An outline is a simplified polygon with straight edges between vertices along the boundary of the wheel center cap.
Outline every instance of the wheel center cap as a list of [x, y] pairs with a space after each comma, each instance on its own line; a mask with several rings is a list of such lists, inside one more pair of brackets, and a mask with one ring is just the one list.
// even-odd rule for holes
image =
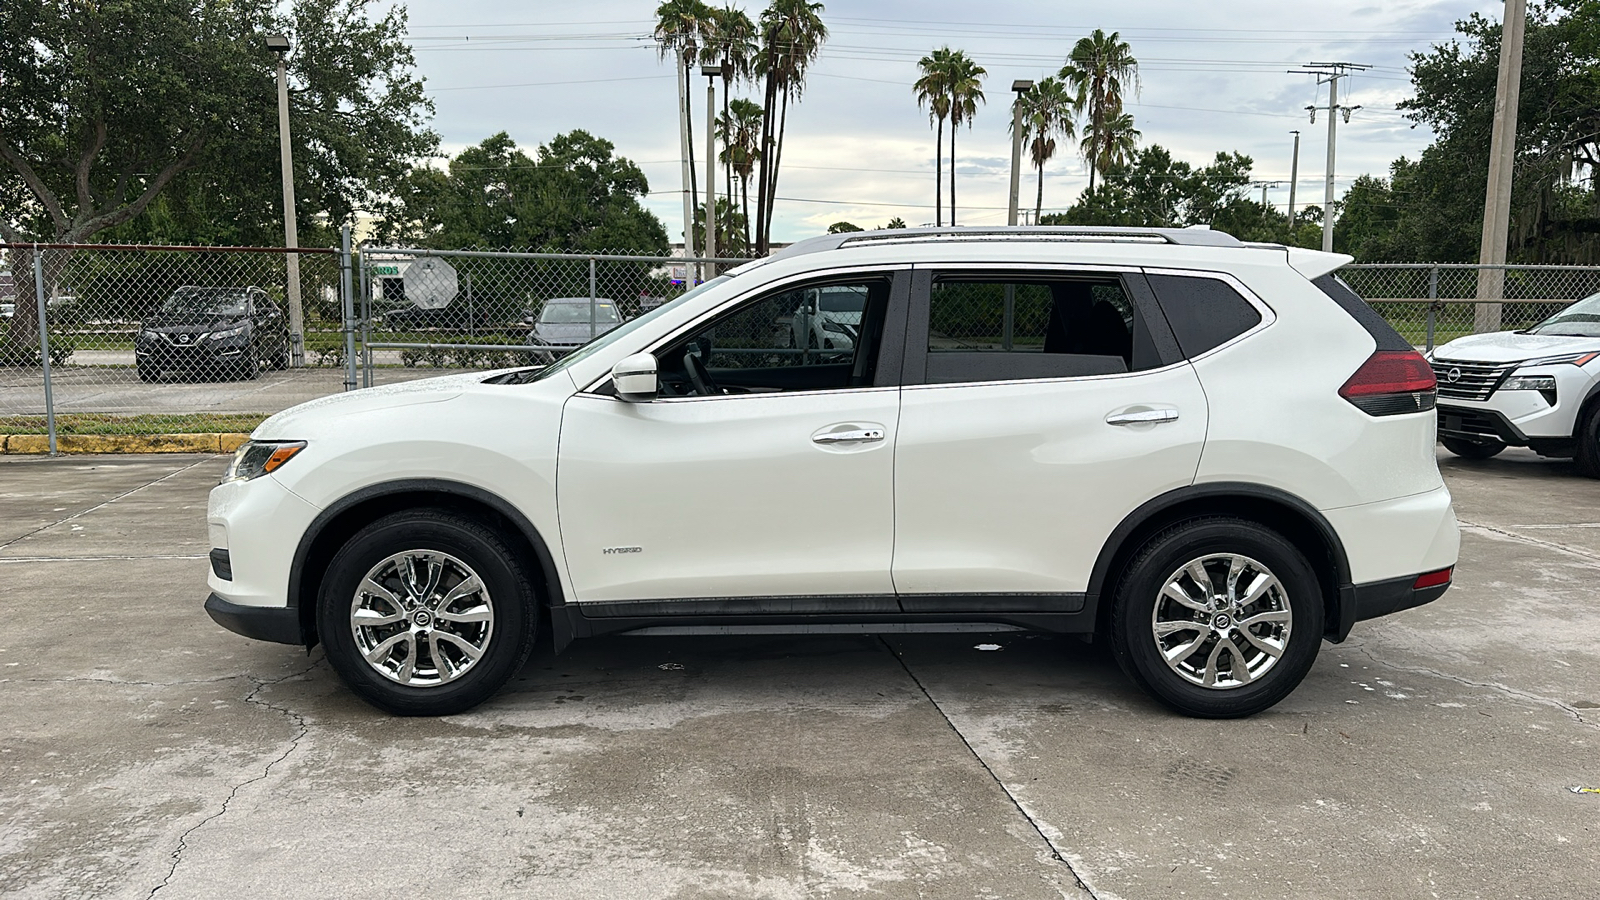
[[1220, 630], [1229, 628], [1232, 624], [1232, 620], [1230, 616], [1226, 614], [1218, 614], [1213, 618], [1212, 623], [1213, 628]]
[[412, 617], [413, 624], [419, 627], [426, 628], [432, 624], [433, 618], [431, 614], [426, 610], [417, 610]]

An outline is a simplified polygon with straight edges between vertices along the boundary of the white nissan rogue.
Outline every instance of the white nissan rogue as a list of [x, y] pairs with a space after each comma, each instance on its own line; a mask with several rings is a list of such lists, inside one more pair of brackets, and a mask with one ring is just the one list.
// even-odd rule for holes
[[1464, 336], [1439, 347], [1431, 354], [1440, 400], [1438, 410], [1441, 443], [1454, 454], [1471, 459], [1485, 459], [1496, 455], [1510, 445], [1525, 446], [1546, 457], [1573, 457], [1580, 474], [1600, 478], [1600, 293], [1579, 301], [1526, 330]]
[[[1456, 521], [1435, 461], [1435, 377], [1427, 362], [1332, 273], [1350, 257], [1248, 243], [1208, 230], [1026, 228], [886, 231], [823, 236], [730, 271], [544, 368], [445, 377], [322, 398], [271, 417], [256, 430], [209, 499], [211, 617], [249, 638], [325, 647], [331, 665], [357, 694], [389, 713], [433, 715], [463, 711], [487, 699], [519, 670], [544, 628], [558, 651], [576, 638], [607, 634], [1033, 630], [1106, 639], [1125, 672], [1156, 700], [1190, 716], [1244, 717], [1276, 704], [1304, 678], [1325, 639], [1342, 641], [1356, 622], [1435, 600], [1449, 587], [1459, 545]], [[792, 316], [821, 287], [864, 296], [856, 339], [833, 349], [794, 345]]]

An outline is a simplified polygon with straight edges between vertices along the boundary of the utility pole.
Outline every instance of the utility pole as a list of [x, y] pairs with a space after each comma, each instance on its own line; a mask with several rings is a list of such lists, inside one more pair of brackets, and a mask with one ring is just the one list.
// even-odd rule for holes
[[[716, 156], [715, 127], [715, 81], [721, 74], [721, 66], [704, 66], [701, 71], [708, 79], [707, 94], [706, 165], [707, 192], [705, 202], [705, 255], [708, 260], [715, 257], [717, 241], [715, 173]], [[709, 261], [704, 265], [703, 281], [715, 277], [715, 264]]]
[[1300, 130], [1292, 130], [1294, 137], [1291, 171], [1291, 176], [1289, 184], [1288, 215], [1289, 232], [1291, 243], [1294, 229], [1296, 202], [1296, 190], [1298, 175], [1298, 162], [1300, 142]]
[[[1521, 69], [1526, 18], [1525, 0], [1505, 0], [1495, 107], [1480, 254], [1480, 265], [1504, 267], [1509, 237], [1509, 215], [1516, 143]], [[1500, 330], [1505, 270], [1501, 268], [1479, 268], [1476, 299], [1483, 301], [1475, 305], [1474, 330], [1479, 333]]]
[[304, 323], [298, 255], [291, 251], [298, 246], [297, 219], [291, 146], [288, 95], [285, 57], [291, 46], [287, 36], [273, 35], [264, 38], [267, 49], [277, 55], [277, 83], [280, 141], [280, 155], [284, 219], [285, 248], [291, 250], [286, 255], [286, 296], [288, 308], [291, 351], [291, 364], [296, 368], [304, 366]]
[[[1311, 63], [1300, 70], [1288, 70], [1292, 74], [1313, 74], [1318, 76], [1318, 85], [1325, 83], [1329, 86], [1327, 159], [1325, 177], [1325, 195], [1323, 211], [1323, 225], [1322, 248], [1324, 252], [1333, 252], [1333, 238], [1332, 209], [1334, 205], [1336, 133], [1338, 116], [1341, 112], [1348, 123], [1350, 114], [1361, 107], [1339, 107], [1337, 96], [1337, 84], [1340, 79], [1359, 71], [1366, 71], [1371, 66], [1344, 62]], [[1311, 121], [1314, 125], [1317, 106], [1307, 106], [1311, 114]]]
[[1013, 104], [1013, 139], [1008, 210], [1008, 225], [1015, 227], [1018, 223], [1018, 214], [1022, 135], [1023, 98], [1033, 87], [1032, 80], [1014, 80], [1012, 89], [1016, 95]]
[[688, 68], [684, 65], [676, 65], [680, 113], [680, 139], [683, 203], [682, 201], [686, 288], [693, 288], [695, 279], [694, 272], [695, 243], [693, 226], [694, 206], [691, 194], [691, 171], [687, 105], [688, 95]]

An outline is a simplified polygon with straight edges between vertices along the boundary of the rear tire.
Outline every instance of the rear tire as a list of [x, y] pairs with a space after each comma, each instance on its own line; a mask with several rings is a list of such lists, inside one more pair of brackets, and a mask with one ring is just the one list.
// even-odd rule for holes
[[1214, 517], [1181, 522], [1153, 536], [1139, 549], [1120, 580], [1111, 615], [1111, 646], [1120, 666], [1148, 695], [1177, 712], [1199, 718], [1233, 718], [1253, 715], [1278, 703], [1300, 683], [1316, 659], [1323, 633], [1324, 601], [1318, 578], [1302, 553], [1282, 536], [1257, 523], [1230, 517]]
[[1480, 442], [1448, 437], [1442, 437], [1441, 442], [1452, 454], [1466, 459], [1477, 460], [1492, 458], [1506, 449], [1507, 445], [1499, 441]]
[[336, 553], [324, 577], [317, 606], [318, 631], [332, 667], [359, 697], [383, 711], [402, 716], [443, 716], [467, 711], [491, 697], [519, 671], [533, 649], [537, 619], [537, 597], [532, 580], [516, 553], [492, 530], [472, 519], [439, 510], [419, 509], [390, 514], [363, 528]]
[[1582, 413], [1578, 430], [1574, 459], [1578, 473], [1591, 478], [1600, 478], [1600, 403], [1596, 403]]

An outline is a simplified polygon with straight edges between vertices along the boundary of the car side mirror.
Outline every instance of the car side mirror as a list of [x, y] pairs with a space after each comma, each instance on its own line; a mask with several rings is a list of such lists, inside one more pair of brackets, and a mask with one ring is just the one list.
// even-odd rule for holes
[[655, 399], [658, 392], [657, 361], [654, 355], [649, 353], [639, 353], [625, 358], [617, 363], [612, 370], [613, 381], [618, 397], [629, 402], [649, 402]]

